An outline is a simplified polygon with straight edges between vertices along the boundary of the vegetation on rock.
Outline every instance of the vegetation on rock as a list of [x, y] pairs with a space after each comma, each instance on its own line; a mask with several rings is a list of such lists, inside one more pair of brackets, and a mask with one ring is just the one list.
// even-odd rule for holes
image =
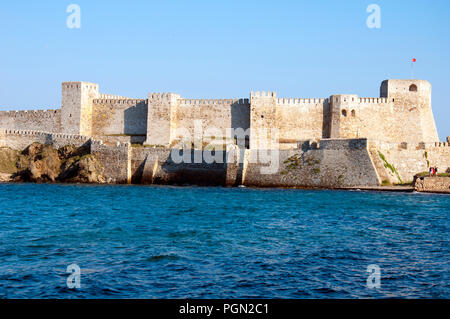
[[384, 163], [384, 167], [389, 169], [392, 173], [396, 175], [396, 176], [402, 185], [403, 183], [403, 182], [399, 174], [394, 165], [390, 164], [386, 159], [384, 155], [379, 150], [378, 152], [379, 156]]

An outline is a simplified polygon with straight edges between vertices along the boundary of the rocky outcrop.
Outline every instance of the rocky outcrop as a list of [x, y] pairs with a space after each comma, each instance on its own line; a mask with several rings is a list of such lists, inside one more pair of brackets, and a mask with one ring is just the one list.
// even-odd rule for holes
[[23, 156], [18, 164], [19, 174], [24, 181], [39, 182], [55, 182], [61, 171], [61, 160], [59, 157], [58, 151], [52, 148], [51, 146], [38, 143], [33, 143], [25, 149], [25, 150], [22, 154]]
[[93, 154], [88, 154], [81, 157], [73, 157], [69, 159], [63, 164], [62, 171], [58, 179], [68, 182], [75, 183], [105, 183], [106, 181], [104, 174], [104, 167]]
[[33, 143], [22, 152], [17, 151], [7, 148], [0, 148], [0, 182], [6, 182], [12, 180], [18, 182], [55, 182], [88, 183], [104, 183], [106, 179], [104, 175], [104, 168], [96, 156], [89, 154], [89, 147], [76, 147], [72, 145], [67, 145], [57, 150], [48, 145], [37, 143]]
[[12, 176], [12, 174], [4, 173], [0, 173], [0, 183], [5, 182], [10, 182], [12, 179], [13, 174]]
[[446, 193], [450, 194], [450, 177], [442, 176], [429, 177], [427, 176], [416, 176], [414, 180], [414, 189], [419, 192], [429, 192], [442, 193]]
[[17, 172], [16, 162], [17, 163], [20, 153], [20, 152], [7, 147], [0, 147], [0, 173], [3, 173], [12, 174]]

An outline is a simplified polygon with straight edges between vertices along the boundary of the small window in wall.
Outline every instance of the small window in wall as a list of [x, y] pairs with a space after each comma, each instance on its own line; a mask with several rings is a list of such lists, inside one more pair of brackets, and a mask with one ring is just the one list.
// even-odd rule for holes
[[72, 117], [72, 114], [69, 114], [69, 117]]
[[413, 85], [410, 85], [409, 90], [411, 92], [417, 92], [417, 86], [415, 84], [411, 84]]
[[355, 117], [356, 115], [356, 114], [355, 110], [352, 110], [351, 113], [352, 117]]
[[347, 111], [346, 110], [342, 110], [342, 116], [346, 117], [347, 115]]

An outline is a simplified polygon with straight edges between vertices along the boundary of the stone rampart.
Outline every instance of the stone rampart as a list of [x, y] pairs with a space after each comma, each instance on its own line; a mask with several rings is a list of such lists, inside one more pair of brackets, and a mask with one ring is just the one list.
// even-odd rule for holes
[[66, 145], [73, 145], [77, 147], [84, 145], [90, 141], [90, 137], [70, 134], [52, 133], [36, 131], [5, 130], [1, 128], [0, 141], [0, 147], [9, 147], [16, 150], [23, 150], [32, 143], [37, 142], [42, 144], [53, 145], [54, 148], [59, 148]]
[[93, 99], [92, 120], [92, 136], [117, 135], [137, 135], [146, 136], [147, 132], [147, 123], [148, 99]]
[[420, 192], [424, 192], [443, 193], [450, 194], [450, 177], [444, 177], [436, 176], [430, 177], [426, 176], [424, 177], [417, 177], [414, 182], [414, 186], [415, 190]]
[[377, 169], [382, 179], [392, 183], [407, 183], [411, 182], [416, 174], [423, 172], [428, 172], [429, 167], [438, 167], [438, 172], [447, 172], [450, 168], [450, 148], [449, 143], [445, 142], [433, 143], [387, 143], [374, 141], [370, 141], [371, 154], [375, 161], [378, 161]]
[[[227, 168], [225, 151], [181, 150], [174, 150], [159, 148], [139, 148], [132, 148], [132, 157], [131, 164], [132, 168], [133, 182], [147, 184], [176, 184], [181, 185], [185, 184], [206, 185], [226, 185]], [[212, 158], [221, 159], [216, 162], [207, 162], [206, 158]], [[185, 158], [180, 164], [179, 158]]]
[[55, 133], [61, 132], [61, 110], [25, 110], [23, 111], [0, 111], [0, 128], [12, 130], [34, 130], [45, 131]]
[[[380, 181], [370, 157], [365, 139], [339, 140], [330, 139], [308, 144], [305, 140], [300, 149], [292, 150], [240, 150], [236, 147], [225, 151], [175, 150], [160, 148], [132, 148], [131, 168], [133, 176], [133, 182], [155, 184], [205, 184], [234, 186], [241, 185], [261, 187], [342, 187], [379, 185]], [[211, 158], [219, 159], [218, 162], [210, 163]], [[179, 162], [180, 157], [184, 157], [184, 162]], [[172, 156], [175, 151], [176, 159]]]
[[105, 168], [105, 174], [108, 183], [127, 184], [131, 183], [131, 147], [129, 143], [121, 143], [119, 142], [114, 146], [103, 144], [103, 141], [99, 140], [91, 140], [91, 153], [96, 156]]
[[290, 150], [279, 150], [279, 155], [270, 155], [277, 150], [267, 150], [268, 156], [278, 158], [279, 166], [273, 174], [263, 174], [260, 169], [264, 167], [269, 170], [271, 163], [263, 164], [258, 159], [260, 151], [247, 149], [243, 175], [243, 184], [247, 186], [270, 187], [327, 187], [332, 188], [379, 185], [380, 181], [368, 151], [367, 139], [324, 139], [319, 141], [301, 143], [301, 148]]

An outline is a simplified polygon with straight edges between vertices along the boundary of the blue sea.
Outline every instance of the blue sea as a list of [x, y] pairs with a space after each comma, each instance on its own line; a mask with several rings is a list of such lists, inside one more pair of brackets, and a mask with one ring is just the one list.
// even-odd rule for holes
[[[349, 191], [181, 187], [0, 184], [0, 298], [450, 298], [449, 230], [450, 196], [429, 194]], [[67, 287], [67, 267], [73, 263], [80, 267], [80, 289]], [[368, 288], [367, 283], [369, 264], [380, 267], [379, 288]]]

